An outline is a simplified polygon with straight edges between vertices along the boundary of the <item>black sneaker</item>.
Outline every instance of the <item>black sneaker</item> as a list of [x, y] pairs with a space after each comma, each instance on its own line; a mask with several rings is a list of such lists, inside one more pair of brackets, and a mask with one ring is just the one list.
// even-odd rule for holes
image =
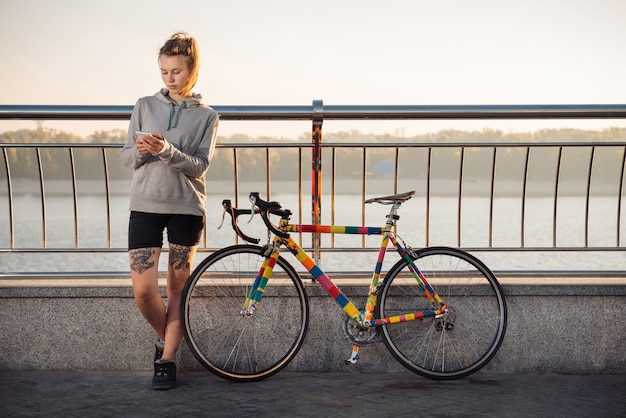
[[155, 343], [155, 347], [154, 362], [162, 358], [163, 353], [164, 349], [164, 344], [157, 340]]
[[154, 371], [155, 369], [152, 386], [152, 389], [157, 390], [164, 390], [174, 388], [176, 385], [176, 364], [173, 362], [168, 360], [158, 359], [154, 364]]

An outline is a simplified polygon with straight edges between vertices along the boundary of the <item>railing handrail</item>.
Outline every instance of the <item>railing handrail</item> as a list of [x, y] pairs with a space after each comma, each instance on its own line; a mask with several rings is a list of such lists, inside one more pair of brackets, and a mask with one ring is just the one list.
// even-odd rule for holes
[[[354, 119], [527, 119], [603, 119], [626, 118], [626, 104], [595, 104], [591, 105], [575, 104], [543, 105], [326, 105], [315, 100], [311, 106], [280, 105], [265, 106], [257, 105], [216, 105], [212, 106], [220, 115], [222, 120], [311, 120], [317, 118], [329, 120]], [[102, 120], [128, 120], [134, 106], [124, 105], [0, 105], [0, 119], [57, 120], [75, 120], [79, 119]]]

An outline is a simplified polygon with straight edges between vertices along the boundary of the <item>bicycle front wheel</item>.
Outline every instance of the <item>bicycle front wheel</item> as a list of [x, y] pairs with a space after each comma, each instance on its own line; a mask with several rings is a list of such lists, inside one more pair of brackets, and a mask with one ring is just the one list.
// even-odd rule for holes
[[285, 367], [297, 353], [303, 343], [308, 325], [309, 309], [304, 287], [297, 273], [287, 261], [279, 257], [260, 303], [252, 315], [242, 314], [243, 305], [264, 259], [264, 248], [250, 245], [238, 245], [225, 248], [213, 254], [198, 265], [185, 285], [181, 305], [181, 320], [185, 339], [193, 355], [206, 369], [223, 378], [240, 381], [254, 381], [268, 377]]
[[[395, 358], [406, 368], [425, 377], [437, 379], [457, 379], [474, 373], [490, 361], [496, 353], [504, 338], [507, 321], [506, 303], [501, 287], [494, 275], [483, 263], [473, 256], [461, 250], [444, 247], [433, 247], [416, 251], [412, 259], [417, 267], [448, 307], [448, 314], [438, 318], [432, 317], [382, 326], [385, 344]], [[408, 268], [408, 262], [402, 259], [387, 273], [378, 301], [377, 312], [380, 318], [438, 308], [438, 304], [433, 305], [427, 298]]]

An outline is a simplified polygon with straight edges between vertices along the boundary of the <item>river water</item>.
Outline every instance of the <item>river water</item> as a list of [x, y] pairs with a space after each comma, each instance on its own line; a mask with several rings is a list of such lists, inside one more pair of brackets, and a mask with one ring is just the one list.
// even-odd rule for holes
[[[109, 247], [121, 250], [110, 254], [98, 254], [89, 252], [47, 253], [0, 253], [0, 272], [123, 272], [128, 270], [126, 252], [128, 209], [128, 195], [112, 195], [110, 205], [110, 243], [108, 242], [107, 205], [104, 195], [81, 195], [78, 200], [78, 231], [75, 230], [75, 219], [72, 196], [63, 195], [46, 196], [46, 218], [45, 239], [47, 249], [74, 249], [77, 235], [80, 249]], [[432, 197], [430, 203], [430, 223], [427, 228], [425, 220], [426, 202], [423, 196], [418, 196], [401, 206], [398, 234], [415, 248], [431, 245], [471, 247], [489, 247], [489, 199], [481, 197], [464, 197], [461, 210], [460, 246], [458, 240], [458, 200], [454, 197]], [[626, 270], [626, 252], [588, 252], [574, 251], [570, 252], [478, 252], [474, 253], [493, 269], [516, 270], [568, 269], [595, 270]], [[322, 203], [322, 224], [380, 226], [389, 206], [366, 205], [363, 213], [360, 195], [338, 195], [333, 203], [328, 196]], [[38, 193], [14, 196], [14, 247], [20, 249], [41, 248], [43, 244], [42, 203]], [[524, 242], [525, 247], [551, 247], [553, 243], [554, 199], [549, 197], [527, 198], [525, 211]], [[586, 202], [583, 197], [559, 197], [557, 209], [556, 242], [559, 247], [583, 247], [585, 243], [585, 224]], [[612, 247], [617, 243], [617, 201], [616, 197], [594, 196], [589, 206], [588, 247]], [[494, 200], [492, 228], [492, 246], [497, 247], [521, 247], [521, 198], [501, 197]], [[231, 197], [221, 193], [208, 196], [206, 238], [201, 247], [216, 248], [235, 243], [235, 236], [228, 224], [218, 230], [221, 219], [221, 199]], [[329, 270], [367, 270], [375, 265], [375, 253], [324, 253], [321, 266]], [[380, 238], [349, 235], [322, 235], [322, 247], [360, 247], [363, 239], [367, 248], [377, 248]], [[311, 223], [310, 206], [304, 197], [302, 217], [297, 213], [298, 197], [295, 193], [271, 195], [296, 213], [292, 218], [293, 222]], [[8, 205], [3, 201], [0, 205], [0, 248], [10, 248]], [[266, 234], [262, 221], [257, 216], [249, 225], [247, 216], [239, 224], [248, 235], [264, 238]], [[626, 241], [626, 222], [622, 214], [621, 231], [622, 241]], [[301, 244], [305, 247], [311, 247], [311, 237], [303, 234]], [[159, 267], [164, 270], [166, 265], [164, 256]], [[196, 259], [196, 264], [206, 255], [201, 253]], [[240, 206], [245, 207], [248, 201], [242, 198]], [[330, 217], [333, 206], [335, 210], [334, 220]]]

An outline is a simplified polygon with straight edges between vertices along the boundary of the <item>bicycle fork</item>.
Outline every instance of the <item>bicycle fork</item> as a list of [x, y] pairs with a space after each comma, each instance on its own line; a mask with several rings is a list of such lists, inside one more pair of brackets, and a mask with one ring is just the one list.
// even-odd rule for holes
[[275, 266], [279, 256], [279, 247], [270, 245], [268, 244], [265, 248], [265, 257], [257, 275], [248, 293], [246, 300], [240, 313], [243, 316], [252, 316], [255, 310], [258, 306], [265, 291], [265, 288]]

